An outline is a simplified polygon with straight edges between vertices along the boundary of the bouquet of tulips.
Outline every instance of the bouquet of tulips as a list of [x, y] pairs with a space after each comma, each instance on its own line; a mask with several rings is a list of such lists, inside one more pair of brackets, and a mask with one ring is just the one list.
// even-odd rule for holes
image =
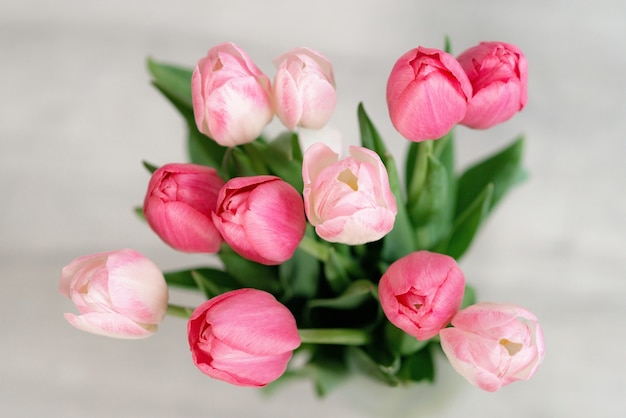
[[[153, 334], [166, 313], [188, 318], [188, 342], [193, 363], [206, 375], [237, 385], [259, 387], [300, 375], [313, 378], [318, 394], [324, 394], [352, 372], [360, 371], [391, 385], [434, 380], [433, 358], [441, 348], [454, 368], [473, 385], [491, 392], [514, 381], [530, 379], [544, 357], [544, 339], [536, 317], [524, 308], [509, 304], [478, 302], [458, 263], [486, 218], [511, 187], [523, 179], [522, 138], [458, 174], [455, 166], [454, 128], [457, 124], [484, 130], [508, 119], [523, 108], [527, 99], [527, 61], [518, 47], [500, 42], [484, 42], [455, 57], [448, 50], [418, 47], [398, 58], [387, 81], [387, 101], [392, 125], [409, 142], [403, 174], [361, 104], [357, 109], [361, 146], [350, 146], [348, 156], [341, 156], [325, 128], [337, 102], [332, 63], [320, 53], [307, 48], [296, 48], [279, 57], [272, 82], [240, 47], [229, 42], [212, 47], [193, 70], [149, 60], [148, 66], [156, 88], [173, 104], [187, 122], [190, 163], [171, 163], [160, 166], [144, 163], [151, 175], [140, 216], [167, 245], [182, 252], [217, 254], [221, 267], [204, 266], [164, 273], [141, 253], [128, 249], [84, 256], [71, 261], [62, 271], [60, 291], [75, 303], [80, 314], [64, 314], [69, 323], [82, 330], [115, 338], [143, 338]], [[168, 285], [191, 289], [205, 294], [207, 301], [194, 308], [169, 302]], [[276, 115], [288, 130], [272, 140], [261, 133]], [[317, 139], [305, 148], [301, 135]]]

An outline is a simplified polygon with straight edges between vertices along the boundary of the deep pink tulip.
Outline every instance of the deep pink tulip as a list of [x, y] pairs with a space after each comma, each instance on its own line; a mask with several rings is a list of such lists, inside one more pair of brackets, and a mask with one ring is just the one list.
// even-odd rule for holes
[[154, 263], [134, 250], [125, 249], [78, 257], [62, 269], [59, 289], [61, 294], [72, 300], [80, 314], [65, 313], [65, 318], [73, 326], [83, 331], [115, 338], [134, 339], [148, 337], [157, 331], [158, 324], [166, 313], [168, 301], [168, 289], [162, 273]]
[[517, 380], [528, 380], [533, 376], [545, 356], [545, 344], [542, 330], [535, 315], [523, 308], [514, 305], [490, 303], [478, 303], [458, 312], [452, 319], [453, 328], [445, 328], [440, 333], [441, 346], [453, 367], [472, 384], [484, 390], [492, 392]]
[[389, 321], [397, 327], [419, 340], [427, 340], [438, 334], [441, 329], [445, 327], [460, 308], [463, 298], [465, 281], [464, 275], [453, 258], [445, 255], [426, 251], [418, 251], [399, 259], [390, 266], [380, 280], [378, 288], [380, 303], [385, 314]]
[[144, 213], [148, 223], [161, 239], [175, 249], [186, 252], [195, 253], [214, 253], [219, 251], [222, 241], [221, 235], [213, 223], [212, 214], [216, 207], [218, 193], [224, 183], [215, 169], [201, 165], [172, 163], [164, 165], [155, 171], [151, 177], [144, 201]]
[[216, 141], [220, 145], [229, 147], [250, 142], [257, 138], [273, 117], [274, 113], [271, 98], [271, 81], [253, 62], [246, 52], [233, 43], [224, 43], [211, 48], [205, 57], [199, 61], [192, 75], [192, 100], [195, 119], [198, 130]]
[[386, 96], [390, 117], [394, 126], [405, 138], [415, 142], [440, 138], [450, 131], [466, 115], [467, 103], [472, 93], [472, 87], [462, 67], [452, 55], [437, 49], [420, 47], [404, 54], [395, 64], [388, 79]]
[[229, 180], [220, 191], [216, 211], [213, 215], [214, 222], [226, 242], [240, 255], [248, 259], [262, 264], [273, 265], [283, 263], [291, 257], [297, 248], [304, 234], [306, 226], [302, 197], [293, 187], [278, 177], [263, 175], [262, 176], [240, 177]]
[[271, 294], [257, 289], [240, 289], [224, 293], [205, 302], [196, 308], [188, 321], [188, 339], [194, 364], [204, 373], [211, 377], [236, 385], [258, 387], [263, 386], [275, 380], [283, 374], [294, 351], [301, 343], [294, 317], [288, 309], [277, 301]]
[[458, 57], [459, 62], [468, 76], [473, 88], [473, 95], [468, 102], [468, 110], [461, 124], [478, 129], [486, 129], [509, 119], [524, 107], [527, 101], [528, 64], [524, 55], [520, 49], [513, 45], [500, 42], [483, 42], [478, 45], [467, 50]]
[[306, 214], [309, 221], [315, 228], [318, 235], [326, 241], [355, 245], [379, 240], [393, 228], [397, 207], [395, 199], [391, 191], [386, 169], [379, 156], [367, 148], [350, 146], [350, 157], [339, 161], [339, 155], [322, 143], [316, 143], [307, 150], [304, 156], [302, 168], [304, 184], [304, 198]]
[[328, 121], [332, 115], [336, 104], [336, 94], [334, 77], [331, 62], [318, 52], [305, 48], [296, 48], [277, 58], [275, 62], [278, 67], [273, 86], [273, 97], [277, 115], [286, 127], [292, 131], [297, 126], [312, 129], [321, 129]]

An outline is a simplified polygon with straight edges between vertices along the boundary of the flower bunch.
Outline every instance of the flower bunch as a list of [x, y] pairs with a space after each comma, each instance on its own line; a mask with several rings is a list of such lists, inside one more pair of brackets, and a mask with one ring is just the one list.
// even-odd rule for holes
[[[187, 122], [190, 163], [169, 163], [159, 167], [144, 162], [151, 175], [141, 212], [150, 227], [168, 246], [183, 252], [216, 254], [223, 265], [161, 273], [153, 263], [131, 249], [80, 257], [63, 268], [60, 291], [74, 302], [82, 315], [65, 314], [71, 324], [83, 330], [119, 338], [143, 338], [153, 333], [166, 312], [188, 318], [188, 341], [193, 362], [204, 374], [236, 385], [260, 387], [294, 374], [313, 378], [321, 395], [352, 370], [362, 370], [391, 385], [434, 379], [433, 356], [441, 348], [454, 368], [471, 383], [489, 392], [532, 376], [544, 357], [544, 340], [536, 316], [516, 305], [477, 302], [458, 262], [493, 209], [510, 188], [522, 180], [522, 138], [457, 175], [455, 166], [453, 128], [458, 124], [483, 130], [510, 118], [526, 104], [527, 66], [523, 53], [515, 46], [499, 42], [485, 42], [454, 57], [448, 51], [419, 47], [399, 57], [387, 81], [387, 101], [392, 124], [408, 141], [403, 187], [395, 161], [361, 104], [358, 108], [360, 146], [352, 146], [344, 159], [321, 141], [303, 150], [296, 129], [320, 129], [329, 121], [337, 100], [332, 63], [320, 53], [306, 48], [295, 48], [277, 59], [274, 81], [262, 72], [244, 50], [230, 42], [213, 47], [192, 70], [149, 60], [154, 86], [173, 104]], [[167, 285], [195, 289], [208, 299], [195, 309], [168, 303]], [[263, 129], [276, 115], [288, 130], [272, 140], [262, 135]], [[302, 356], [299, 367], [289, 363], [294, 353]]]

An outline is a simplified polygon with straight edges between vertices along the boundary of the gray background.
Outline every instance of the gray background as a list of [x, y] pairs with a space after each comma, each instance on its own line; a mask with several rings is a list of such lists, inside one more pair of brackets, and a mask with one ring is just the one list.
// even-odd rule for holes
[[[0, 1], [0, 294], [0, 412], [3, 416], [90, 417], [320, 417], [420, 417], [424, 416], [541, 417], [626, 416], [624, 373], [626, 270], [624, 265], [626, 210], [625, 179], [626, 7], [623, 1], [372, 1], [148, 1]], [[167, 269], [204, 263], [208, 258], [177, 254], [161, 243], [130, 209], [141, 202], [149, 178], [139, 162], [144, 158], [156, 164], [184, 160], [182, 121], [150, 85], [144, 62], [147, 56], [191, 66], [214, 44], [231, 40], [242, 46], [266, 73], [273, 74], [272, 59], [296, 45], [320, 50], [334, 62], [339, 95], [338, 108], [331, 122], [349, 144], [357, 142], [356, 105], [362, 100], [378, 127], [399, 157], [406, 145], [389, 123], [384, 100], [385, 80], [396, 57], [418, 45], [441, 47], [446, 34], [450, 35], [456, 54], [482, 40], [504, 40], [521, 46], [530, 61], [530, 100], [526, 109], [510, 121], [486, 132], [458, 129], [460, 164], [464, 165], [506, 144], [520, 132], [528, 138], [525, 162], [532, 177], [504, 200], [462, 263], [467, 279], [477, 287], [480, 299], [519, 303], [539, 315], [547, 340], [547, 358], [532, 381], [516, 383], [492, 395], [471, 387], [440, 358], [436, 385], [390, 389], [365, 380], [354, 379], [320, 402], [308, 382], [297, 382], [267, 398], [255, 390], [229, 386], [202, 375], [190, 361], [183, 320], [168, 317], [155, 337], [137, 342], [106, 339], [77, 331], [66, 323], [61, 314], [74, 309], [57, 291], [60, 268], [76, 256], [131, 246]], [[173, 302], [198, 303], [196, 296], [173, 292]]]

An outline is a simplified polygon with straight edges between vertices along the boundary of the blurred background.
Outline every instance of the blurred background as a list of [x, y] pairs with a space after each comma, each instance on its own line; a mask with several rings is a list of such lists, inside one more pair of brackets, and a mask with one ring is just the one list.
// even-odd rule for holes
[[[168, 1], [0, 0], [0, 303], [0, 414], [13, 417], [318, 417], [322, 416], [361, 417], [550, 417], [626, 417], [625, 384], [626, 246], [626, 138], [626, 4], [622, 1], [508, 0], [396, 1], [190, 0]], [[529, 102], [525, 110], [506, 123], [487, 131], [457, 130], [460, 168], [503, 146], [522, 132], [527, 138], [525, 164], [531, 176], [502, 202], [461, 264], [481, 300], [512, 302], [530, 309], [541, 319], [547, 343], [547, 357], [535, 377], [488, 394], [471, 386], [439, 357], [436, 384], [391, 389], [363, 379], [352, 380], [322, 400], [316, 399], [311, 384], [302, 380], [267, 397], [258, 390], [235, 387], [206, 377], [191, 363], [184, 320], [167, 317], [156, 336], [142, 341], [113, 340], [76, 331], [62, 317], [75, 308], [57, 292], [60, 269], [73, 258], [89, 253], [129, 247], [144, 253], [165, 270], [211, 262], [209, 258], [175, 253], [163, 244], [131, 211], [142, 202], [149, 177], [140, 160], [160, 164], [185, 160], [183, 121], [150, 84], [144, 61], [149, 57], [191, 67], [212, 46], [228, 40], [239, 44], [271, 78], [274, 72], [273, 59], [296, 45], [319, 50], [333, 62], [338, 89], [338, 106], [331, 123], [349, 144], [358, 142], [356, 108], [360, 100], [399, 159], [407, 145], [391, 126], [384, 101], [386, 79], [396, 58], [418, 45], [443, 48], [444, 36], [449, 35], [455, 55], [485, 39], [515, 43], [526, 53], [530, 68]], [[175, 292], [173, 302], [200, 303], [197, 296]]]

